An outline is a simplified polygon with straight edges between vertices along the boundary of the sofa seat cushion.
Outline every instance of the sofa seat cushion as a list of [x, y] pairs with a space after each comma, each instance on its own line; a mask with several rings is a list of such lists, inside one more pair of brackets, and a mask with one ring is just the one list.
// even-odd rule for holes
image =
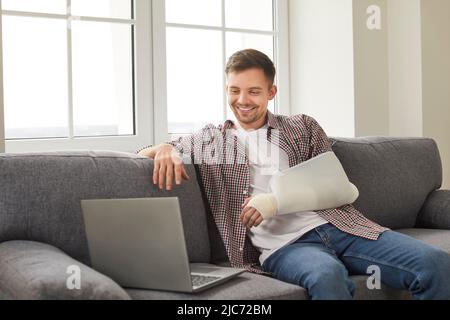
[[369, 277], [365, 275], [355, 275], [350, 277], [355, 285], [355, 289], [354, 300], [410, 300], [411, 298], [409, 291], [405, 290], [396, 289], [388, 286], [382, 283], [380, 289], [368, 289], [367, 285], [367, 281]]
[[166, 300], [201, 300], [205, 299], [212, 300], [264, 300], [268, 299], [273, 300], [303, 300], [308, 298], [306, 290], [298, 286], [280, 281], [276, 279], [247, 272], [242, 274], [224, 283], [217, 286], [198, 293], [183, 293], [126, 288], [125, 289], [132, 299], [149, 300], [157, 299]]
[[[355, 295], [355, 300], [388, 300], [411, 299], [411, 296], [409, 292], [405, 290], [394, 289], [382, 284], [380, 290], [369, 290], [367, 287], [367, 282], [368, 276], [361, 275], [359, 276], [352, 276], [351, 278], [354, 282], [356, 286]], [[430, 229], [408, 228], [403, 229], [397, 229], [396, 231], [415, 238], [440, 249], [450, 254], [450, 230]]]
[[403, 229], [394, 230], [407, 235], [422, 241], [428, 244], [438, 248], [450, 254], [450, 230], [434, 229], [411, 228]]

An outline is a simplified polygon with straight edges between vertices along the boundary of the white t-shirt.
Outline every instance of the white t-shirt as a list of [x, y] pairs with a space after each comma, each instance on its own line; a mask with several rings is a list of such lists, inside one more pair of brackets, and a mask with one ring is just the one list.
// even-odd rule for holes
[[[269, 182], [271, 175], [278, 171], [284, 170], [290, 167], [287, 154], [280, 148], [270, 143], [267, 139], [267, 125], [257, 130], [246, 131], [240, 127], [236, 120], [236, 125], [237, 129], [234, 131], [241, 144], [245, 147], [250, 165], [250, 197], [262, 193], [270, 193]], [[307, 232], [328, 222], [313, 211], [309, 211], [280, 215], [276, 215], [272, 218], [264, 221], [257, 227], [253, 227], [247, 231], [253, 245], [261, 252], [260, 261], [261, 265], [273, 253], [277, 250], [295, 241]]]

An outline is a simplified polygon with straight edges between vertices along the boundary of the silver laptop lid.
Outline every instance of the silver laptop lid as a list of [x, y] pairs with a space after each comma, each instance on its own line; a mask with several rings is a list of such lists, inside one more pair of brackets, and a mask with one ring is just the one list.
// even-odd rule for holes
[[162, 198], [110, 199], [81, 200], [92, 266], [97, 270], [112, 278], [122, 286], [127, 287], [181, 291], [192, 291], [190, 276], [189, 264], [182, 223], [179, 204], [177, 197], [166, 197]]

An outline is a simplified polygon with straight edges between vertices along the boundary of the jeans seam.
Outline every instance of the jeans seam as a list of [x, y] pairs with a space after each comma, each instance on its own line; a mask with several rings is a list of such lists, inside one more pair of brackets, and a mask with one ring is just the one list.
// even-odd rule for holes
[[317, 228], [315, 230], [319, 237], [323, 245], [325, 245], [325, 247], [330, 248], [329, 244], [329, 240], [328, 236], [325, 231], [323, 236], [321, 233], [321, 232], [318, 231]]
[[412, 270], [401, 265], [394, 265], [380, 259], [381, 260], [375, 260], [377, 259], [361, 254], [357, 254], [350, 252], [348, 253], [343, 254], [343, 257], [350, 257], [357, 258], [365, 260], [376, 263], [382, 264], [386, 266], [399, 269], [410, 273], [415, 277], [416, 277], [420, 280], [419, 274], [417, 274]]
[[322, 235], [316, 228], [315, 230], [326, 249], [328, 249], [333, 255], [337, 256], [337, 252], [332, 248], [332, 243], [331, 245], [330, 237], [324, 230], [323, 234], [324, 233], [323, 237]]

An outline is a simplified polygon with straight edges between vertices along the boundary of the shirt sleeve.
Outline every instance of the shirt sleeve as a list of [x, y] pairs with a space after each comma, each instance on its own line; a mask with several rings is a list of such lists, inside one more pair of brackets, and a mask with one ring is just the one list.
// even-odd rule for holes
[[309, 135], [309, 158], [313, 158], [320, 154], [324, 153], [328, 151], [332, 151], [331, 143], [327, 135], [323, 129], [316, 120], [312, 117], [304, 115], [304, 119]]

